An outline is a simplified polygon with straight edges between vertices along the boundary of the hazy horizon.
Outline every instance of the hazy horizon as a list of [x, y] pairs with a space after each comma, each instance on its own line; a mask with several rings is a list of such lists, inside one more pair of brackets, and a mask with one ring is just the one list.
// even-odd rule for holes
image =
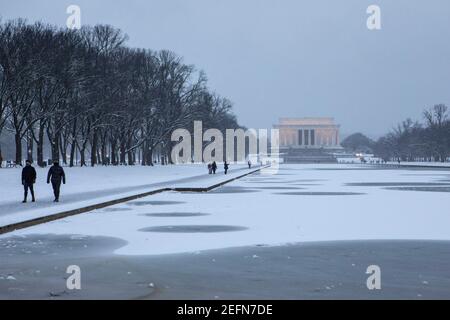
[[[0, 14], [2, 20], [25, 18], [30, 22], [39, 21], [64, 26], [67, 18], [66, 9], [71, 4], [80, 5], [83, 24], [111, 24], [123, 30], [129, 37], [128, 45], [156, 50], [169, 49], [184, 57], [185, 62], [207, 72], [210, 88], [234, 102], [234, 111], [242, 125], [258, 128], [271, 127], [281, 117], [334, 117], [344, 136], [359, 131], [375, 138], [385, 133], [398, 123], [409, 117], [415, 120], [422, 120], [422, 110], [438, 103], [450, 104], [450, 94], [448, 86], [450, 82], [450, 2], [443, 0], [422, 1], [350, 0], [338, 2], [329, 0], [309, 1], [230, 0], [226, 1], [193, 0], [137, 1], [73, 1], [59, 0], [30, 1], [18, 0], [13, 2], [0, 0]], [[366, 8], [373, 3], [381, 7], [382, 30], [369, 31], [366, 26]]]

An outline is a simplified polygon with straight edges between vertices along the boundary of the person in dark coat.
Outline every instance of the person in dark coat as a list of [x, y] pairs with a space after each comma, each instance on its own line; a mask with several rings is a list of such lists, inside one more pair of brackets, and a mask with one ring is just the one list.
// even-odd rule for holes
[[212, 164], [210, 163], [208, 163], [208, 173], [211, 174], [212, 174]]
[[58, 161], [54, 161], [53, 165], [49, 170], [47, 177], [47, 184], [52, 183], [53, 190], [55, 198], [54, 202], [59, 202], [60, 190], [61, 182], [65, 185], [66, 181], [65, 173], [62, 167], [60, 166]]
[[216, 162], [214, 161], [212, 164], [212, 168], [213, 174], [216, 174], [217, 166]]
[[226, 160], [224, 163], [224, 171], [225, 175], [226, 175], [229, 168], [229, 165]]
[[35, 202], [35, 197], [33, 185], [35, 184], [37, 175], [36, 176], [36, 171], [34, 167], [32, 167], [30, 159], [26, 161], [26, 166], [23, 168], [22, 173], [21, 180], [24, 187], [24, 198], [23, 203], [27, 203], [28, 189], [29, 189], [32, 196], [32, 202]]

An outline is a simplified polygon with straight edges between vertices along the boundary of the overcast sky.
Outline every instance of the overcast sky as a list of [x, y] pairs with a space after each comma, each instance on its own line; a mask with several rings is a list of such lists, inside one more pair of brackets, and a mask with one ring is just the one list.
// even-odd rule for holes
[[[405, 118], [421, 119], [423, 108], [439, 103], [450, 104], [450, 0], [244, 0], [62, 0], [0, 0], [0, 14], [4, 20], [21, 17], [33, 21], [39, 20], [64, 26], [67, 18], [66, 9], [69, 4], [81, 6], [82, 24], [110, 24], [120, 28], [131, 37], [128, 44], [133, 47], [143, 47], [153, 49], [169, 49], [184, 57], [186, 63], [195, 65], [207, 73], [211, 89], [233, 101], [240, 123], [248, 127], [261, 128], [271, 127], [281, 117], [333, 116], [341, 126], [344, 134], [360, 131], [375, 137], [383, 133]], [[366, 8], [373, 3], [381, 7], [382, 30], [369, 31], [366, 26]]]

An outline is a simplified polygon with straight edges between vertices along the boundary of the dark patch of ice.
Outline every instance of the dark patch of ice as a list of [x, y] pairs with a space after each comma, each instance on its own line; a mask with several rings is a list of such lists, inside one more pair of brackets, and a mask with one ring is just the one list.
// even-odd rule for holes
[[383, 187], [396, 186], [400, 187], [405, 186], [450, 186], [450, 183], [443, 183], [423, 182], [366, 182], [362, 183], [347, 183], [344, 185], [349, 186], [360, 186], [358, 187], [365, 186], [374, 186]]
[[291, 187], [287, 186], [270, 186], [268, 187], [257, 187], [257, 189], [274, 190], [295, 190], [306, 189], [304, 188], [303, 188], [292, 186]]
[[409, 191], [413, 191], [432, 192], [443, 192], [447, 193], [450, 192], [450, 187], [429, 187], [425, 186], [421, 187], [420, 186], [418, 187], [393, 187], [383, 188], [389, 190]]
[[126, 211], [130, 211], [133, 209], [129, 208], [106, 208], [104, 209], [103, 210], [103, 211], [108, 212], [117, 212]]
[[208, 192], [208, 194], [219, 194], [224, 193], [222, 194], [237, 193], [252, 193], [259, 192], [259, 190], [256, 190], [251, 188], [234, 186], [223, 186], [225, 187], [221, 187]]
[[167, 213], [157, 213], [143, 214], [144, 216], [155, 217], [190, 217], [201, 216], [205, 216], [210, 215], [206, 213], [202, 213], [184, 212], [169, 212]]
[[155, 206], [162, 205], [171, 205], [182, 204], [186, 202], [176, 201], [135, 201], [127, 203], [128, 205], [139, 206], [144, 206], [151, 205]]
[[366, 193], [346, 192], [285, 192], [283, 193], [277, 193], [275, 194], [284, 195], [291, 195], [310, 196], [342, 196], [359, 195], [363, 195]]
[[171, 233], [210, 233], [231, 232], [247, 230], [249, 228], [239, 226], [219, 225], [176, 225], [172, 226], [160, 226], [144, 228], [138, 231], [148, 232]]

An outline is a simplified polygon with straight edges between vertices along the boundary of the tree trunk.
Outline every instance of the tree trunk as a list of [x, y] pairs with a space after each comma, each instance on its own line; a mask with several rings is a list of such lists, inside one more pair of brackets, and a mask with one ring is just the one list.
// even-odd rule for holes
[[70, 155], [69, 166], [72, 167], [74, 166], [74, 161], [76, 149], [76, 144], [75, 139], [74, 139], [71, 144]]
[[[133, 152], [135, 151], [129, 151], [127, 152], [128, 158], [128, 165], [134, 165]], [[131, 140], [132, 139], [128, 140], [127, 145], [127, 150], [129, 150], [131, 146]]]
[[98, 136], [98, 132], [95, 128], [93, 135], [92, 143], [91, 148], [91, 166], [94, 167], [97, 163], [97, 152]]
[[81, 167], [86, 166], [85, 155], [85, 147], [84, 147], [80, 149], [80, 165]]
[[122, 165], [126, 165], [126, 159], [125, 161], [126, 155], [125, 143], [122, 141], [121, 140], [120, 149], [120, 164]]
[[171, 146], [172, 148], [171, 142], [169, 142], [165, 145], [167, 145], [166, 149], [167, 159], [168, 164], [173, 164], [173, 163], [171, 155]]
[[66, 141], [63, 141], [62, 135], [59, 135], [59, 141], [60, 151], [62, 158], [64, 164], [66, 165], [67, 163], [67, 146]]
[[116, 152], [117, 152], [116, 147], [117, 149], [117, 141], [114, 139], [112, 139], [110, 143], [111, 143], [111, 164], [115, 166], [117, 165]]
[[102, 165], [106, 165], [108, 164], [107, 157], [107, 147], [106, 138], [104, 138], [102, 139], [101, 152], [101, 157]]
[[97, 164], [102, 164], [101, 161], [101, 156], [100, 152], [101, 146], [99, 149], [97, 146], [97, 157], [96, 155], [97, 160]]
[[51, 143], [52, 155], [52, 160], [55, 161], [59, 161], [60, 154], [59, 153], [59, 141], [60, 143], [59, 133], [55, 133]]
[[71, 136], [72, 137], [70, 153], [70, 159], [69, 166], [72, 167], [74, 166], [74, 161], [76, 149], [76, 133], [77, 119], [74, 119]]
[[33, 163], [33, 159], [34, 143], [33, 139], [31, 135], [29, 135], [27, 139], [28, 143], [27, 154], [27, 160], [31, 161], [31, 163]]
[[134, 165], [133, 156], [131, 151], [128, 151], [127, 153], [128, 165]]
[[22, 159], [22, 142], [20, 134], [16, 132], [15, 135], [15, 143], [16, 149], [15, 160], [16, 164], [21, 165]]
[[149, 148], [148, 153], [148, 157], [149, 161], [148, 159], [149, 163], [147, 163], [151, 166], [153, 166], [154, 165], [153, 160], [153, 148]]
[[142, 145], [142, 159], [141, 164], [142, 166], [146, 166], [147, 164], [147, 142], [144, 142]]
[[44, 136], [44, 124], [40, 122], [38, 134], [37, 151], [37, 162], [39, 167], [45, 167], [43, 150]]

